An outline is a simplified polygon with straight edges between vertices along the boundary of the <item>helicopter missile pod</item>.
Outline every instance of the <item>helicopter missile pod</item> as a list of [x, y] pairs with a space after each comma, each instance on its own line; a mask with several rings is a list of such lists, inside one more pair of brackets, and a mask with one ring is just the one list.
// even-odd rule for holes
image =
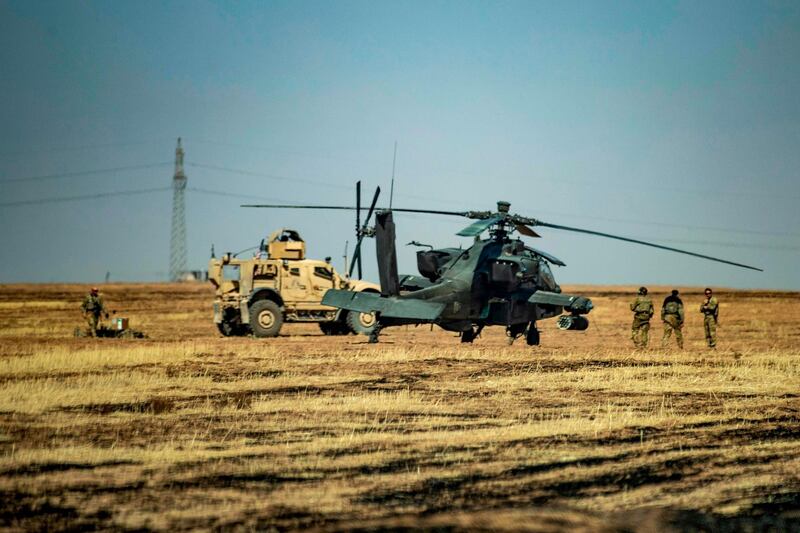
[[[360, 181], [357, 185], [357, 207], [335, 206], [247, 205], [242, 207], [356, 210], [357, 240], [350, 268], [360, 264], [362, 239], [366, 236], [375, 237], [381, 294], [334, 290], [327, 291], [323, 298], [323, 304], [351, 311], [375, 314], [379, 326], [370, 333], [370, 342], [377, 342], [381, 328], [400, 325], [433, 323], [446, 330], [460, 333], [461, 342], [472, 343], [485, 326], [504, 325], [510, 340], [524, 335], [529, 346], [540, 344], [536, 321], [555, 317], [561, 330], [587, 330], [589, 323], [586, 316], [593, 308], [591, 300], [583, 296], [563, 294], [548, 265], [566, 266], [564, 262], [545, 252], [528, 246], [520, 239], [513, 236], [515, 232], [528, 237], [540, 237], [532, 228], [539, 226], [625, 241], [753, 270], [761, 269], [731, 261], [639, 240], [585, 229], [554, 224], [510, 213], [510, 203], [501, 201], [497, 203], [497, 211], [448, 211], [417, 209], [374, 209], [381, 189], [376, 190], [363, 225], [360, 216]], [[423, 213], [465, 217], [476, 221], [456, 234], [476, 239], [470, 248], [435, 248], [414, 241], [410, 244], [422, 247], [417, 253], [418, 275], [398, 275], [393, 212]], [[375, 226], [368, 226], [374, 212]], [[479, 237], [488, 230], [488, 239]]]

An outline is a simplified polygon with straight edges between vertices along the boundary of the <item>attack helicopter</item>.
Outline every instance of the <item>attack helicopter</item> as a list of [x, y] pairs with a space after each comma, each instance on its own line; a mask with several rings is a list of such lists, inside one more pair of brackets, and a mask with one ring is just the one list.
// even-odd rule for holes
[[[529, 246], [514, 234], [535, 238], [541, 237], [532, 228], [538, 226], [608, 238], [647, 246], [758, 271], [763, 269], [706, 255], [644, 241], [582, 228], [561, 225], [511, 213], [509, 202], [497, 201], [497, 211], [452, 211], [400, 208], [375, 209], [381, 187], [376, 190], [362, 225], [361, 220], [361, 182], [356, 184], [356, 206], [298, 205], [247, 204], [241, 207], [295, 209], [355, 210], [357, 239], [349, 271], [350, 277], [357, 265], [360, 279], [362, 269], [361, 246], [364, 237], [375, 237], [381, 294], [335, 290], [326, 291], [322, 304], [355, 312], [375, 314], [378, 326], [370, 334], [370, 342], [377, 342], [382, 328], [402, 325], [435, 324], [446, 330], [459, 333], [462, 343], [472, 343], [486, 326], [505, 326], [510, 342], [524, 335], [528, 345], [539, 345], [540, 338], [537, 321], [555, 317], [560, 330], [582, 331], [589, 327], [587, 316], [593, 308], [591, 300], [585, 296], [565, 294], [556, 282], [549, 265], [566, 266], [564, 262], [548, 253]], [[457, 233], [458, 236], [475, 238], [470, 248], [436, 248], [414, 241], [408, 244], [423, 248], [416, 252], [419, 275], [398, 275], [393, 212], [428, 214], [465, 217], [476, 221]], [[375, 213], [375, 226], [368, 224]], [[489, 238], [480, 238], [487, 231]]]

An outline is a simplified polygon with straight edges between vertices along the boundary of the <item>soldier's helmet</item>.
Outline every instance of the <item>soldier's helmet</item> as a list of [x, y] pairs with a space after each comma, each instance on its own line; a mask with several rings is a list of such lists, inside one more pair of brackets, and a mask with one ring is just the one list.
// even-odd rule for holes
[[97, 295], [99, 291], [97, 287], [92, 287], [90, 292], [94, 295]]
[[640, 295], [646, 295], [648, 292], [647, 288], [642, 286], [642, 287], [639, 288], [638, 293]]
[[679, 292], [678, 290], [673, 289], [671, 292], [672, 296], [678, 296]]

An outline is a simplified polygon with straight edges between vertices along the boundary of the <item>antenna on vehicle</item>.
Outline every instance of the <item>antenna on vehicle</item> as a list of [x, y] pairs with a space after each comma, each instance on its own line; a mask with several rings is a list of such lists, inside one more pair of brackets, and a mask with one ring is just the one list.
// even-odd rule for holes
[[344, 271], [346, 272], [348, 268], [348, 247], [349, 241], [346, 240], [344, 249], [344, 253], [343, 257], [344, 261]]
[[395, 141], [394, 146], [392, 173], [390, 191], [389, 210], [393, 209], [392, 208], [393, 194], [395, 175], [396, 162], [397, 148], [397, 141]]

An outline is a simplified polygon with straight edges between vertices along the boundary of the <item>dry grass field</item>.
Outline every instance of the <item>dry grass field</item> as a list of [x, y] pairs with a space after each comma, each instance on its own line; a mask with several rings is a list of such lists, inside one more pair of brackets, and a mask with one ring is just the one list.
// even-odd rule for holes
[[[721, 307], [718, 350], [708, 351], [703, 344], [699, 289], [681, 291], [687, 308], [686, 349], [660, 348], [660, 322], [655, 321], [649, 350], [634, 351], [629, 338], [631, 288], [568, 287], [592, 296], [596, 307], [587, 332], [560, 332], [553, 321], [542, 322], [542, 347], [507, 346], [502, 328], [487, 329], [474, 345], [462, 346], [452, 334], [426, 327], [389, 329], [379, 345], [368, 345], [365, 337], [323, 337], [315, 325], [288, 325], [279, 339], [221, 338], [210, 320], [211, 289], [204, 285], [130, 285], [103, 286], [106, 303], [150, 336], [143, 340], [73, 338], [73, 328], [82, 324], [78, 307], [85, 285], [0, 285], [0, 526], [6, 529], [312, 529], [324, 531], [389, 529], [582, 531], [719, 530], [796, 530], [800, 528], [800, 304], [797, 293], [718, 290]], [[667, 287], [650, 290], [658, 303]]]

